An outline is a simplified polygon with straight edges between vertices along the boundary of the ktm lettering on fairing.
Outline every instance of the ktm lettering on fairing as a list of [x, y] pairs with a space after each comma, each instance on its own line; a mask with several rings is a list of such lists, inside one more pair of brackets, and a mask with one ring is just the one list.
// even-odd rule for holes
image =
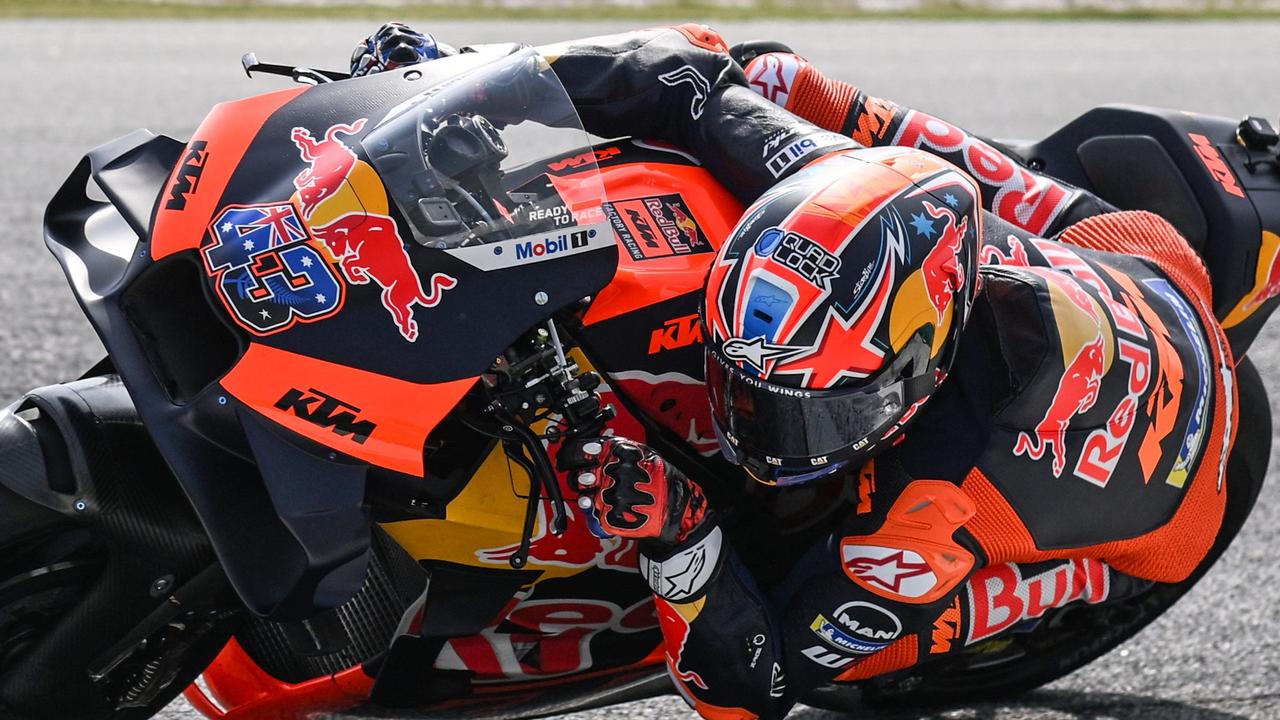
[[1075, 198], [1075, 192], [1047, 178], [1037, 177], [985, 142], [969, 135], [958, 127], [921, 112], [912, 110], [908, 112], [893, 141], [893, 145], [932, 149], [946, 159], [966, 169], [983, 187], [985, 196], [992, 195], [991, 210], [1001, 217], [1035, 234], [1045, 234], [1062, 211]]
[[1193, 142], [1198, 155], [1214, 180], [1220, 184], [1227, 193], [1244, 199], [1245, 195], [1234, 175], [1218, 150], [1206, 136], [1196, 133], [1187, 133]]
[[567, 170], [575, 170], [588, 165], [594, 161], [597, 164], [621, 154], [620, 148], [615, 146], [606, 148], [590, 150], [578, 155], [551, 162], [547, 166], [550, 171], [558, 173]]
[[651, 332], [648, 354], [652, 355], [663, 351], [679, 349], [703, 342], [703, 338], [699, 315], [695, 313], [666, 321], [662, 327]]
[[189, 145], [175, 176], [168, 193], [169, 198], [164, 207], [169, 210], [184, 210], [187, 202], [187, 197], [197, 191], [200, 178], [208, 158], [207, 142], [203, 140], [193, 140]]
[[328, 429], [339, 437], [350, 437], [356, 444], [364, 444], [376, 429], [377, 425], [373, 421], [359, 418], [360, 408], [313, 388], [306, 391], [294, 388], [289, 390], [275, 403], [274, 407], [320, 427]]

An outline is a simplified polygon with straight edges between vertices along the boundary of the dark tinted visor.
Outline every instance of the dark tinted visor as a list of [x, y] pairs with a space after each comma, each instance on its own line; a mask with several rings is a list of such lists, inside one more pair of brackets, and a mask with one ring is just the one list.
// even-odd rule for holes
[[895, 380], [875, 389], [835, 390], [806, 390], [775, 385], [761, 380], [722, 360], [717, 352], [708, 352], [706, 378], [716, 422], [737, 455], [753, 457], [771, 465], [792, 469], [819, 466], [845, 458], [874, 445], [894, 423], [901, 419], [907, 407], [931, 392], [934, 386], [931, 373]]

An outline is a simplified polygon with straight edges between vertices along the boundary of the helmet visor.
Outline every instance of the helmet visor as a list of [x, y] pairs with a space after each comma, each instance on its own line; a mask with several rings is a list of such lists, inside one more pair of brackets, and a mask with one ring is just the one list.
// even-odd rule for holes
[[706, 378], [715, 420], [736, 457], [757, 459], [780, 470], [774, 476], [810, 473], [815, 469], [871, 450], [904, 415], [910, 406], [930, 393], [934, 387], [932, 372], [904, 378], [875, 387], [850, 390], [813, 390], [785, 387], [763, 381], [726, 362], [716, 352], [709, 352], [707, 361]]

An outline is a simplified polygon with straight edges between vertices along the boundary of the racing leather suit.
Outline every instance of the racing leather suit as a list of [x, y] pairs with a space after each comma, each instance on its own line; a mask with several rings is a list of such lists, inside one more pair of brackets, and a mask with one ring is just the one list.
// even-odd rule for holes
[[[1072, 602], [1098, 603], [1140, 592], [1154, 582], [1179, 582], [1194, 572], [1213, 544], [1225, 507], [1224, 472], [1237, 427], [1233, 354], [1210, 310], [1209, 281], [1202, 262], [1169, 224], [1147, 212], [1116, 212], [1089, 194], [1029, 171], [988, 145], [942, 121], [806, 75], [798, 82], [766, 55], [751, 66], [756, 93], [718, 35], [703, 26], [681, 26], [584, 40], [543, 48], [590, 132], [606, 136], [632, 135], [666, 140], [690, 150], [728, 188], [749, 204], [778, 180], [828, 152], [854, 152], [858, 144], [903, 143], [928, 149], [971, 171], [983, 186], [985, 213], [979, 295], [950, 374], [900, 444], [844, 480], [822, 520], [790, 534], [771, 523], [770, 504], [713, 513], [685, 541], [666, 552], [645, 551], [640, 568], [656, 595], [671, 674], [682, 694], [705, 718], [782, 717], [808, 690], [835, 679], [860, 680], [953, 652], [1036, 622], [1049, 610]], [[798, 118], [761, 95], [777, 100], [823, 127]]]

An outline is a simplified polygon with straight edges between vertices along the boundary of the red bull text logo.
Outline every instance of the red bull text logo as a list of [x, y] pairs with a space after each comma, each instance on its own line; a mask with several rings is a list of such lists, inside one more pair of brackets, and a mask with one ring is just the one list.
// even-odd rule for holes
[[1045, 177], [1032, 174], [986, 143], [969, 135], [959, 128], [929, 115], [914, 110], [908, 112], [892, 144], [920, 148], [930, 148], [965, 169], [982, 185], [984, 190], [993, 194], [992, 210], [1001, 217], [1035, 234], [1043, 234], [1074, 197], [1075, 192]]
[[[1072, 474], [1102, 488], [1108, 484], [1144, 406], [1148, 414], [1168, 411], [1162, 406], [1142, 400], [1154, 382], [1151, 343], [1168, 342], [1161, 337], [1153, 338], [1139, 318], [1139, 311], [1148, 318], [1148, 322], [1164, 334], [1163, 325], [1135, 290], [1119, 299], [1094, 268], [1063, 245], [1043, 240], [1030, 241], [1052, 268], [1028, 267], [1047, 282], [1068, 301], [1063, 308], [1085, 313], [1097, 325], [1098, 333], [1085, 338], [1068, 361], [1044, 415], [1031, 432], [1020, 432], [1012, 452], [1038, 460], [1051, 450], [1053, 475], [1058, 478], [1066, 468], [1066, 434], [1074, 417], [1091, 410], [1099, 399], [1102, 381], [1110, 366], [1109, 350], [1103, 334], [1113, 327], [1120, 333], [1115, 353], [1127, 368], [1124, 397], [1115, 405], [1103, 426], [1090, 432], [1085, 438]], [[1010, 240], [1010, 254], [990, 247], [983, 254], [1006, 265], [1028, 260], [1026, 249], [1015, 240]], [[1144, 470], [1153, 466], [1156, 458], [1143, 458]], [[1161, 383], [1170, 383], [1165, 368], [1160, 369]], [[1177, 361], [1172, 351], [1162, 351], [1162, 356]], [[1054, 307], [1055, 319], [1062, 333], [1062, 324]], [[1085, 286], [1096, 291], [1095, 297], [1085, 292]]]
[[971, 614], [966, 646], [995, 636], [1022, 621], [1041, 617], [1049, 609], [1062, 607], [1078, 599], [1090, 604], [1102, 603], [1109, 595], [1109, 568], [1102, 562], [1091, 559], [1075, 559], [1062, 562], [1034, 575], [1024, 578], [1018, 565], [1006, 564], [987, 567], [976, 572], [969, 580], [968, 591]]

